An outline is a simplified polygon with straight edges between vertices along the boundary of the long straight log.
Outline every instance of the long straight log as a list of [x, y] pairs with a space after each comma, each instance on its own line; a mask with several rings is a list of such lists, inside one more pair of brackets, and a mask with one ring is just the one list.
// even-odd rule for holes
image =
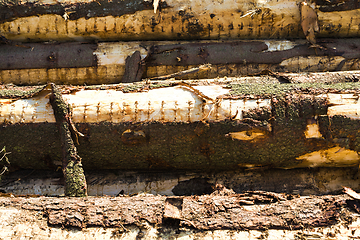
[[[170, 0], [159, 1], [158, 8], [151, 1], [135, 0], [94, 1], [72, 0], [61, 3], [54, 1], [40, 0], [29, 2], [2, 0], [0, 4], [0, 31], [7, 39], [24, 41], [73, 40], [136, 40], [195, 39], [231, 39], [274, 38], [305, 38], [300, 23], [300, 0], [261, 1], [235, 0], [218, 1], [210, 0], [188, 0], [184, 1]], [[320, 37], [359, 37], [360, 11], [356, 1], [336, 2], [317, 0], [311, 6], [317, 13]]]
[[[220, 170], [262, 166], [286, 168], [330, 166], [357, 166], [359, 162], [360, 135], [358, 97], [360, 84], [356, 82], [337, 82], [342, 74], [321, 74], [322, 83], [310, 83], [307, 75], [303, 76], [307, 83], [291, 84], [281, 84], [267, 81], [267, 77], [251, 79], [258, 84], [246, 84], [247, 78], [234, 82], [229, 80], [195, 81], [190, 85], [180, 82], [144, 83], [95, 87], [75, 87], [63, 89], [62, 97], [72, 106], [72, 118], [78, 128], [87, 137], [79, 139], [78, 153], [84, 158], [83, 164], [85, 169], [105, 169], [152, 170], [163, 169]], [[56, 164], [61, 158], [54, 115], [45, 90], [29, 98], [13, 99], [18, 93], [7, 88], [7, 95], [12, 94], [12, 99], [1, 99], [0, 117], [2, 124], [0, 144], [6, 146], [7, 150], [12, 152], [11, 159], [12, 165], [24, 168], [56, 168]], [[354, 75], [344, 78], [350, 81], [356, 79]]]
[[[92, 84], [130, 82], [137, 81], [142, 78], [154, 78], [164, 79], [173, 77], [179, 79], [227, 77], [260, 74], [265, 70], [275, 72], [302, 72], [360, 70], [360, 39], [318, 39], [317, 44], [322, 47], [318, 49], [310, 48], [306, 40], [290, 41], [286, 40], [228, 41], [172, 42], [121, 42], [90, 44], [73, 43], [33, 44], [23, 44], [22, 46], [0, 45], [0, 82], [25, 85], [44, 84], [51, 82], [58, 84]], [[126, 68], [128, 73], [124, 78]]]

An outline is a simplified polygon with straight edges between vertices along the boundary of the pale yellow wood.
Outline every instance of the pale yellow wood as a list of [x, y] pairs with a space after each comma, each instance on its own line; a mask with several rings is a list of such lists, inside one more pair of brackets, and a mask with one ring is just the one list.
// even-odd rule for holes
[[[101, 17], [83, 18], [72, 20], [65, 16], [53, 15], [43, 15], [19, 18], [0, 24], [1, 34], [10, 39], [24, 41], [28, 39], [45, 41], [50, 40], [57, 40], [61, 41], [90, 39], [113, 40], [177, 39], [181, 38], [202, 39], [210, 39], [245, 38], [249, 39], [258, 38], [305, 38], [300, 25], [300, 11], [299, 6], [302, 1], [298, 0], [262, 1], [235, 0], [219, 1], [214, 0], [194, 1], [186, 1], [166, 0], [168, 7], [155, 14], [153, 10], [145, 10], [117, 17], [109, 16]], [[350, 37], [359, 36], [360, 9], [337, 12], [322, 12], [316, 9], [316, 5], [311, 5], [318, 13], [319, 29], [318, 37]], [[85, 1], [72, 0], [68, 3], [80, 3]], [[44, 1], [35, 1], [40, 5]]]

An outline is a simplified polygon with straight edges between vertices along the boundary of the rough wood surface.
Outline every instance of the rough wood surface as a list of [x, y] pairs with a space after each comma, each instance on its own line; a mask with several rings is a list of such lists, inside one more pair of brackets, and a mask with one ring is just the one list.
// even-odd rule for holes
[[53, 84], [51, 85], [52, 93], [50, 99], [51, 104], [53, 108], [57, 126], [58, 127], [59, 137], [58, 137], [61, 143], [62, 153], [62, 170], [64, 175], [65, 183], [65, 196], [82, 197], [87, 196], [87, 189], [85, 176], [81, 161], [81, 157], [79, 156], [73, 140], [73, 136], [77, 139], [77, 135], [78, 133], [75, 129], [71, 119], [69, 107], [65, 102], [61, 95], [61, 93], [57, 87]]
[[[343, 82], [328, 84], [339, 77], [325, 79], [332, 74], [326, 74], [323, 83], [315, 83], [283, 84], [278, 83], [258, 84], [245, 84], [228, 80], [226, 84], [216, 79], [212, 85], [207, 81], [188, 84], [180, 82], [148, 83], [94, 87], [64, 87], [63, 97], [72, 107], [72, 119], [86, 136], [79, 139], [80, 145], [76, 147], [83, 158], [84, 169], [95, 169], [154, 170], [160, 169], [205, 170], [225, 170], [261, 166], [285, 168], [312, 167], [344, 167], [357, 166], [359, 162], [359, 141], [358, 106], [359, 82], [352, 82], [357, 76], [352, 75]], [[10, 160], [15, 167], [48, 169], [56, 168], [60, 153], [53, 113], [45, 90], [29, 99], [2, 99], [1, 112], [3, 137], [0, 143], [13, 153]]]
[[[140, 0], [132, 1], [109, 1], [105, 0], [97, 1], [87, 1], [73, 0], [62, 3], [54, 1], [42, 0], [27, 2], [4, 0], [0, 2], [0, 28], [1, 34], [10, 39], [26, 41], [71, 40], [141, 40], [188, 39], [271, 38], [304, 38], [300, 23], [300, 11], [299, 4], [303, 1], [299, 0], [263, 1], [232, 0], [224, 1], [211, 0], [201, 1], [178, 1], [174, 0], [158, 1], [159, 5], [154, 11], [153, 1], [144, 1]], [[310, 6], [317, 12], [319, 24], [319, 36], [326, 37], [352, 37], [359, 36], [359, 11], [357, 1], [349, 1], [343, 2], [318, 0]]]
[[[236, 171], [212, 172], [203, 172], [161, 171], [146, 171], [96, 170], [86, 170], [87, 187], [89, 196], [118, 196], [122, 194], [131, 195], [142, 193], [148, 193], [156, 195], [177, 196], [183, 196], [209, 194], [214, 191], [217, 184], [220, 184], [236, 193], [241, 193], [245, 191], [257, 190], [278, 192], [290, 194], [310, 195], [329, 194], [337, 194], [341, 192], [344, 185], [360, 192], [358, 181], [359, 178], [358, 167], [348, 168], [326, 168], [310, 169], [306, 168], [292, 169], [279, 169], [255, 167], [256, 168], [243, 169]], [[32, 195], [36, 194], [48, 196], [61, 196], [64, 192], [64, 186], [63, 175], [61, 171], [41, 170], [19, 170], [14, 172], [9, 173], [2, 177], [0, 185], [0, 192], [11, 193], [15, 195], [28, 194]]]
[[248, 193], [223, 196], [211, 195], [187, 197], [142, 196], [109, 198], [104, 197], [98, 198], [47, 198], [43, 197], [35, 198], [0, 198], [0, 207], [14, 207], [43, 213], [50, 225], [58, 225], [66, 227], [73, 227], [82, 228], [94, 226], [117, 227], [140, 224], [144, 220], [150, 224], [160, 227], [175, 223], [179, 226], [184, 226], [201, 230], [230, 229], [256, 229], [260, 230], [269, 229], [299, 229], [333, 225], [340, 220], [340, 213], [346, 205], [345, 198], [341, 196], [330, 196], [301, 198], [279, 194], [262, 192], [248, 192]]
[[25, 85], [45, 84], [51, 82], [58, 84], [70, 84], [74, 85], [131, 82], [139, 81], [143, 78], [149, 78], [166, 80], [171, 78], [182, 79], [191, 79], [224, 77], [265, 74], [263, 72], [306, 72], [360, 70], [360, 39], [317, 39], [318, 48], [309, 48], [309, 43], [305, 40], [259, 40], [243, 41], [159, 42], [113, 42], [93, 44], [87, 43], [49, 43], [45, 44], [35, 43], [20, 46], [6, 45], [0, 45], [0, 82]]

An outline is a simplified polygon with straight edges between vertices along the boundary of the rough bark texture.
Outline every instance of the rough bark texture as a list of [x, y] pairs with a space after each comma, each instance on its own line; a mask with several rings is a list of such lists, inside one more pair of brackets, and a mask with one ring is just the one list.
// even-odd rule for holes
[[[120, 0], [111, 1], [111, 2], [103, 0], [95, 2], [81, 3], [82, 2], [63, 4], [59, 3], [55, 4], [42, 4], [38, 2], [19, 4], [15, 1], [2, 0], [0, 4], [0, 11], [1, 15], [0, 22], [10, 21], [17, 18], [26, 17], [43, 14], [53, 14], [63, 16], [68, 11], [68, 20], [75, 20], [80, 18], [84, 18], [88, 19], [94, 17], [99, 17], [111, 15], [112, 16], [121, 16], [127, 14], [132, 14], [138, 11], [153, 9], [151, 2], [140, 0], [128, 0], [124, 1]], [[160, 3], [160, 8], [167, 7], [165, 1]]]
[[[130, 195], [146, 192], [154, 195], [179, 196], [200, 195], [212, 193], [216, 185], [220, 184], [232, 190], [236, 193], [241, 193], [245, 191], [260, 190], [291, 194], [311, 195], [328, 194], [340, 194], [344, 186], [350, 187], [356, 191], [360, 192], [359, 183], [359, 175], [357, 167], [349, 168], [324, 168], [279, 169], [255, 167], [251, 169], [246, 169], [235, 171], [213, 172], [153, 171], [92, 170], [86, 170], [87, 188], [88, 196], [100, 196], [105, 195], [109, 196]], [[0, 185], [0, 192], [11, 193], [15, 195], [26, 194], [36, 194], [48, 196], [58, 196], [64, 194], [63, 175], [61, 171], [41, 170], [19, 170], [14, 172], [9, 173], [2, 177]]]
[[71, 124], [69, 106], [67, 106], [61, 96], [60, 92], [55, 85], [51, 85], [53, 92], [51, 96], [50, 101], [53, 107], [56, 120], [59, 131], [60, 138], [61, 142], [62, 154], [62, 168], [65, 179], [65, 195], [67, 196], [82, 197], [87, 195], [87, 190], [86, 181], [82, 165], [80, 156], [78, 154], [71, 135], [70, 128], [70, 122]]
[[[26, 44], [19, 46], [0, 45], [0, 82], [25, 85], [44, 84], [51, 82], [58, 84], [96, 84], [140, 81], [142, 77], [147, 78], [168, 79], [173, 77], [177, 79], [208, 78], [238, 76], [258, 74], [265, 72], [300, 72], [360, 70], [360, 39], [318, 39], [317, 43], [322, 48], [309, 48], [309, 44], [305, 41], [286, 41], [272, 42], [260, 40], [256, 41], [194, 42], [183, 42], [170, 44], [161, 42], [145, 42], [141, 44], [132, 42], [90, 44], [78, 43]], [[199, 71], [191, 71], [187, 74], [175, 74], [208, 64]], [[132, 48], [141, 49], [145, 52], [127, 50], [123, 57], [119, 57], [118, 53]], [[274, 50], [274, 46], [278, 47], [284, 45], [285, 50]], [[146, 55], [145, 59], [141, 59], [141, 54]]]
[[[74, 39], [81, 40], [85, 39], [118, 40], [145, 40], [154, 39], [158, 40], [171, 39], [214, 39], [245, 38], [249, 39], [258, 38], [304, 38], [303, 34], [300, 28], [300, 16], [298, 6], [301, 0], [272, 2], [254, 1], [250, 4], [245, 1], [231, 1], [223, 2], [208, 0], [201, 4], [196, 1], [158, 1], [159, 6], [154, 14], [153, 1], [143, 1], [139, 0], [133, 1], [69, 1], [63, 3], [46, 4], [40, 0], [29, 3], [25, 2], [2, 0], [0, 6], [0, 28], [6, 37], [27, 41], [66, 40]], [[352, 37], [359, 36], [358, 26], [359, 22], [358, 1], [316, 1], [315, 8], [318, 12], [319, 17], [320, 35], [328, 37]], [[282, 10], [285, 3], [286, 11]]]
[[242, 194], [232, 194], [224, 196], [218, 195], [212, 195], [185, 197], [142, 196], [109, 198], [44, 198], [0, 198], [0, 206], [20, 208], [43, 213], [50, 225], [58, 225], [66, 227], [73, 227], [82, 228], [94, 226], [119, 227], [130, 225], [137, 225], [144, 221], [159, 228], [172, 224], [202, 230], [231, 229], [253, 230], [278, 229], [302, 229], [333, 225], [340, 220], [340, 213], [346, 206], [346, 197], [340, 196], [330, 196], [301, 198], [279, 194], [255, 191]]
[[[223, 121], [193, 122], [161, 122], [81, 123], [77, 124], [78, 129], [87, 136], [79, 141], [78, 151], [84, 159], [83, 163], [85, 169], [100, 169], [149, 170], [170, 169], [195, 170], [226, 170], [240, 168], [249, 165], [288, 168], [300, 166], [303, 160], [296, 159], [305, 154], [339, 146], [345, 150], [359, 151], [360, 145], [359, 120], [339, 115], [327, 116], [328, 105], [326, 96], [313, 98], [330, 92], [339, 93], [359, 94], [358, 83], [351, 83], [325, 84], [271, 84], [267, 85], [231, 84], [232, 90], [227, 98], [234, 99], [271, 98], [271, 106], [253, 110], [243, 111], [243, 120], [234, 120], [230, 118]], [[22, 168], [37, 168], [44, 169], [55, 165], [60, 160], [59, 153], [60, 144], [56, 136], [56, 129], [55, 124], [49, 123], [11, 124], [3, 123], [0, 144], [6, 146], [12, 153], [11, 157], [12, 165]], [[308, 120], [312, 120], [314, 116], [318, 116], [319, 133], [323, 137], [309, 138], [303, 133], [307, 130]], [[235, 138], [232, 134], [246, 132], [248, 137], [260, 132], [262, 137], [247, 140]], [[144, 88], [142, 84], [129, 86], [128, 91], [138, 91]]]

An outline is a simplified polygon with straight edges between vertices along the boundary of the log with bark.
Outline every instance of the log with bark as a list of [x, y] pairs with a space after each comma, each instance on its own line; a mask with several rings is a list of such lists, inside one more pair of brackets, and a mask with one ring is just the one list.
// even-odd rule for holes
[[[195, 39], [264, 38], [304, 38], [301, 23], [303, 19], [300, 15], [301, 0], [261, 1], [234, 0], [222, 1], [207, 0], [203, 1], [178, 1], [172, 0], [154, 1], [138, 0], [90, 1], [74, 0], [62, 2], [40, 0], [28, 2], [1, 0], [0, 5], [0, 31], [7, 39], [25, 41], [72, 40], [136, 40]], [[308, 17], [318, 19], [318, 29], [320, 37], [352, 37], [359, 36], [360, 11], [357, 1], [329, 1], [317, 0], [308, 6], [316, 12]]]
[[45, 84], [51, 82], [58, 84], [73, 84], [71, 85], [114, 83], [139, 81], [143, 78], [158, 79], [174, 78], [178, 79], [209, 78], [267, 74], [273, 75], [277, 72], [303, 72], [359, 70], [360, 39], [318, 39], [316, 44], [322, 48], [309, 48], [309, 43], [305, 40], [262, 40], [240, 41], [156, 42], [133, 42], [91, 43], [42, 43], [25, 44], [21, 46], [7, 45], [0, 45], [0, 82], [25, 85]]
[[[245, 78], [236, 80], [191, 81], [187, 83], [175, 81], [148, 82], [102, 86], [78, 87], [62, 87], [62, 97], [71, 105], [72, 119], [76, 126], [85, 136], [79, 139], [78, 151], [85, 169], [155, 170], [164, 169], [201, 170], [232, 170], [237, 168], [263, 166], [283, 168], [356, 166], [359, 164], [360, 130], [358, 122], [358, 104], [359, 85], [356, 73], [325, 73], [308, 75], [294, 74], [289, 76], [295, 81], [303, 83], [280, 84], [276, 78], [262, 77]], [[47, 90], [39, 88], [24, 93], [11, 86], [3, 86], [1, 103], [0, 118], [2, 124], [0, 145], [4, 145], [11, 153], [11, 164], [20, 168], [55, 169], [61, 153], [53, 110], [49, 102]], [[320, 82], [311, 82], [311, 76], [318, 78]]]
[[[134, 171], [112, 170], [86, 170], [87, 190], [89, 196], [113, 196], [145, 194], [172, 196], [185, 196], [210, 194], [216, 189], [219, 184], [223, 186], [233, 193], [242, 193], [246, 191], [258, 190], [307, 196], [310, 195], [323, 195], [338, 194], [342, 192], [343, 186], [350, 187], [359, 192], [358, 169], [355, 167], [341, 168], [337, 167], [331, 168], [312, 168], [278, 169], [262, 167], [218, 172], [170, 171]], [[26, 195], [59, 196], [63, 195], [65, 191], [63, 174], [59, 169], [58, 171], [38, 169], [25, 169], [7, 173], [2, 178], [0, 184], [0, 192], [3, 192], [15, 195]]]
[[144, 222], [158, 228], [169, 226], [180, 227], [205, 231], [221, 229], [252, 230], [279, 229], [285, 230], [306, 229], [333, 225], [340, 221], [340, 212], [346, 210], [346, 196], [329, 196], [306, 198], [300, 198], [296, 196], [258, 191], [253, 191], [242, 194], [193, 196], [187, 197], [144, 196], [109, 198], [44, 198], [0, 198], [0, 207], [13, 207], [26, 210], [41, 212], [50, 226], [56, 226], [81, 228], [92, 227], [125, 227], [133, 225], [138, 225]]

